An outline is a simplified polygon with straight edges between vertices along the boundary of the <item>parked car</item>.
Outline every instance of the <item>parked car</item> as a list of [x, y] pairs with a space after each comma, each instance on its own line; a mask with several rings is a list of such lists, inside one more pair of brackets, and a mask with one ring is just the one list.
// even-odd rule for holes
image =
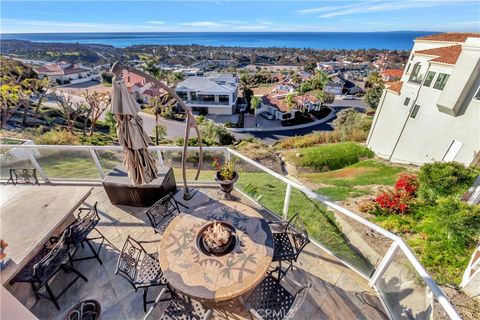
[[347, 95], [343, 97], [343, 100], [353, 100], [356, 98], [352, 95]]
[[264, 111], [259, 114], [266, 119], [271, 120], [275, 119], [274, 118], [274, 117], [271, 113]]

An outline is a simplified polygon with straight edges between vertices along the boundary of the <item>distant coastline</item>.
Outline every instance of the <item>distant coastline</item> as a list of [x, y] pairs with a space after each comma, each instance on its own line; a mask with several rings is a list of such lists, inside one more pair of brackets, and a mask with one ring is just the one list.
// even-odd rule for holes
[[5, 40], [14, 39], [36, 42], [59, 43], [102, 44], [122, 48], [135, 45], [194, 45], [237, 47], [266, 47], [310, 49], [374, 49], [406, 50], [410, 49], [415, 38], [433, 33], [435, 32], [407, 31], [398, 31], [394, 32], [177, 32], [170, 32], [148, 33], [141, 32], [123, 33], [35, 33], [13, 34], [1, 34], [0, 39]]

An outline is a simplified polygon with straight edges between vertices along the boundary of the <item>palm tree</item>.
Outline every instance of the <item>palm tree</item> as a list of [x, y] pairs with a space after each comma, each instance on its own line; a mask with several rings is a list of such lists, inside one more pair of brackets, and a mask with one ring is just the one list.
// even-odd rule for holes
[[256, 96], [253, 95], [251, 98], [250, 102], [251, 108], [255, 109], [254, 110], [255, 122], [255, 127], [257, 127], [257, 109], [260, 104], [260, 99]]

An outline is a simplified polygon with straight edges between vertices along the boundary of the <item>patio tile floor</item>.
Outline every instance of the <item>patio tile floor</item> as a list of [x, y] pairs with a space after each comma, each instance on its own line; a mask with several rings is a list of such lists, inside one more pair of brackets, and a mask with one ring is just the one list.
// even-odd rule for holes
[[[139, 208], [112, 205], [102, 187], [95, 187], [91, 195], [86, 202], [92, 206], [98, 200], [98, 207], [101, 218], [98, 228], [111, 243], [105, 243], [101, 251], [102, 266], [94, 259], [76, 262], [75, 267], [88, 278], [88, 283], [80, 279], [58, 300], [62, 310], [58, 312], [51, 302], [45, 299], [35, 301], [29, 284], [15, 284], [7, 288], [40, 319], [63, 319], [68, 309], [82, 300], [95, 298], [100, 304], [102, 309], [101, 320], [116, 319], [141, 319], [145, 316], [142, 300], [142, 291], [136, 292], [126, 280], [114, 275], [118, 255], [128, 235], [140, 241], [153, 241], [145, 246], [148, 252], [156, 252], [161, 236], [154, 233], [144, 212], [146, 208]], [[313, 283], [306, 300], [295, 319], [388, 319], [377, 295], [373, 289], [368, 286], [368, 281], [341, 263], [339, 259], [327, 253], [313, 244], [309, 244], [305, 249], [291, 274], [300, 283]], [[214, 319], [249, 319], [248, 312], [237, 303], [214, 309]], [[256, 209], [267, 217], [268, 212], [235, 191], [234, 195], [236, 199]], [[73, 275], [60, 273], [52, 281], [53, 290], [61, 290], [61, 285]], [[213, 199], [219, 199], [218, 188], [202, 187], [201, 190]], [[154, 297], [160, 292], [161, 288], [150, 288], [148, 297]], [[79, 255], [91, 255], [87, 246], [79, 251]], [[156, 312], [160, 314], [166, 303], [160, 303]]]

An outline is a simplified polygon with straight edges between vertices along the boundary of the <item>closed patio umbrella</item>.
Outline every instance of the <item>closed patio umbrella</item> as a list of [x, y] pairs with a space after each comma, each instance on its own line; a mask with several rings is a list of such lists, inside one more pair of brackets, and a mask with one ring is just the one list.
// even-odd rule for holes
[[124, 164], [128, 171], [128, 175], [130, 180], [134, 186], [148, 183], [157, 177], [157, 170], [154, 157], [147, 150], [150, 139], [143, 128], [143, 122], [141, 118], [138, 114], [140, 107], [128, 90], [122, 78], [116, 76], [113, 82], [113, 95], [111, 107], [111, 112], [114, 116], [117, 123], [117, 135], [119, 142], [125, 149], [125, 157]]

